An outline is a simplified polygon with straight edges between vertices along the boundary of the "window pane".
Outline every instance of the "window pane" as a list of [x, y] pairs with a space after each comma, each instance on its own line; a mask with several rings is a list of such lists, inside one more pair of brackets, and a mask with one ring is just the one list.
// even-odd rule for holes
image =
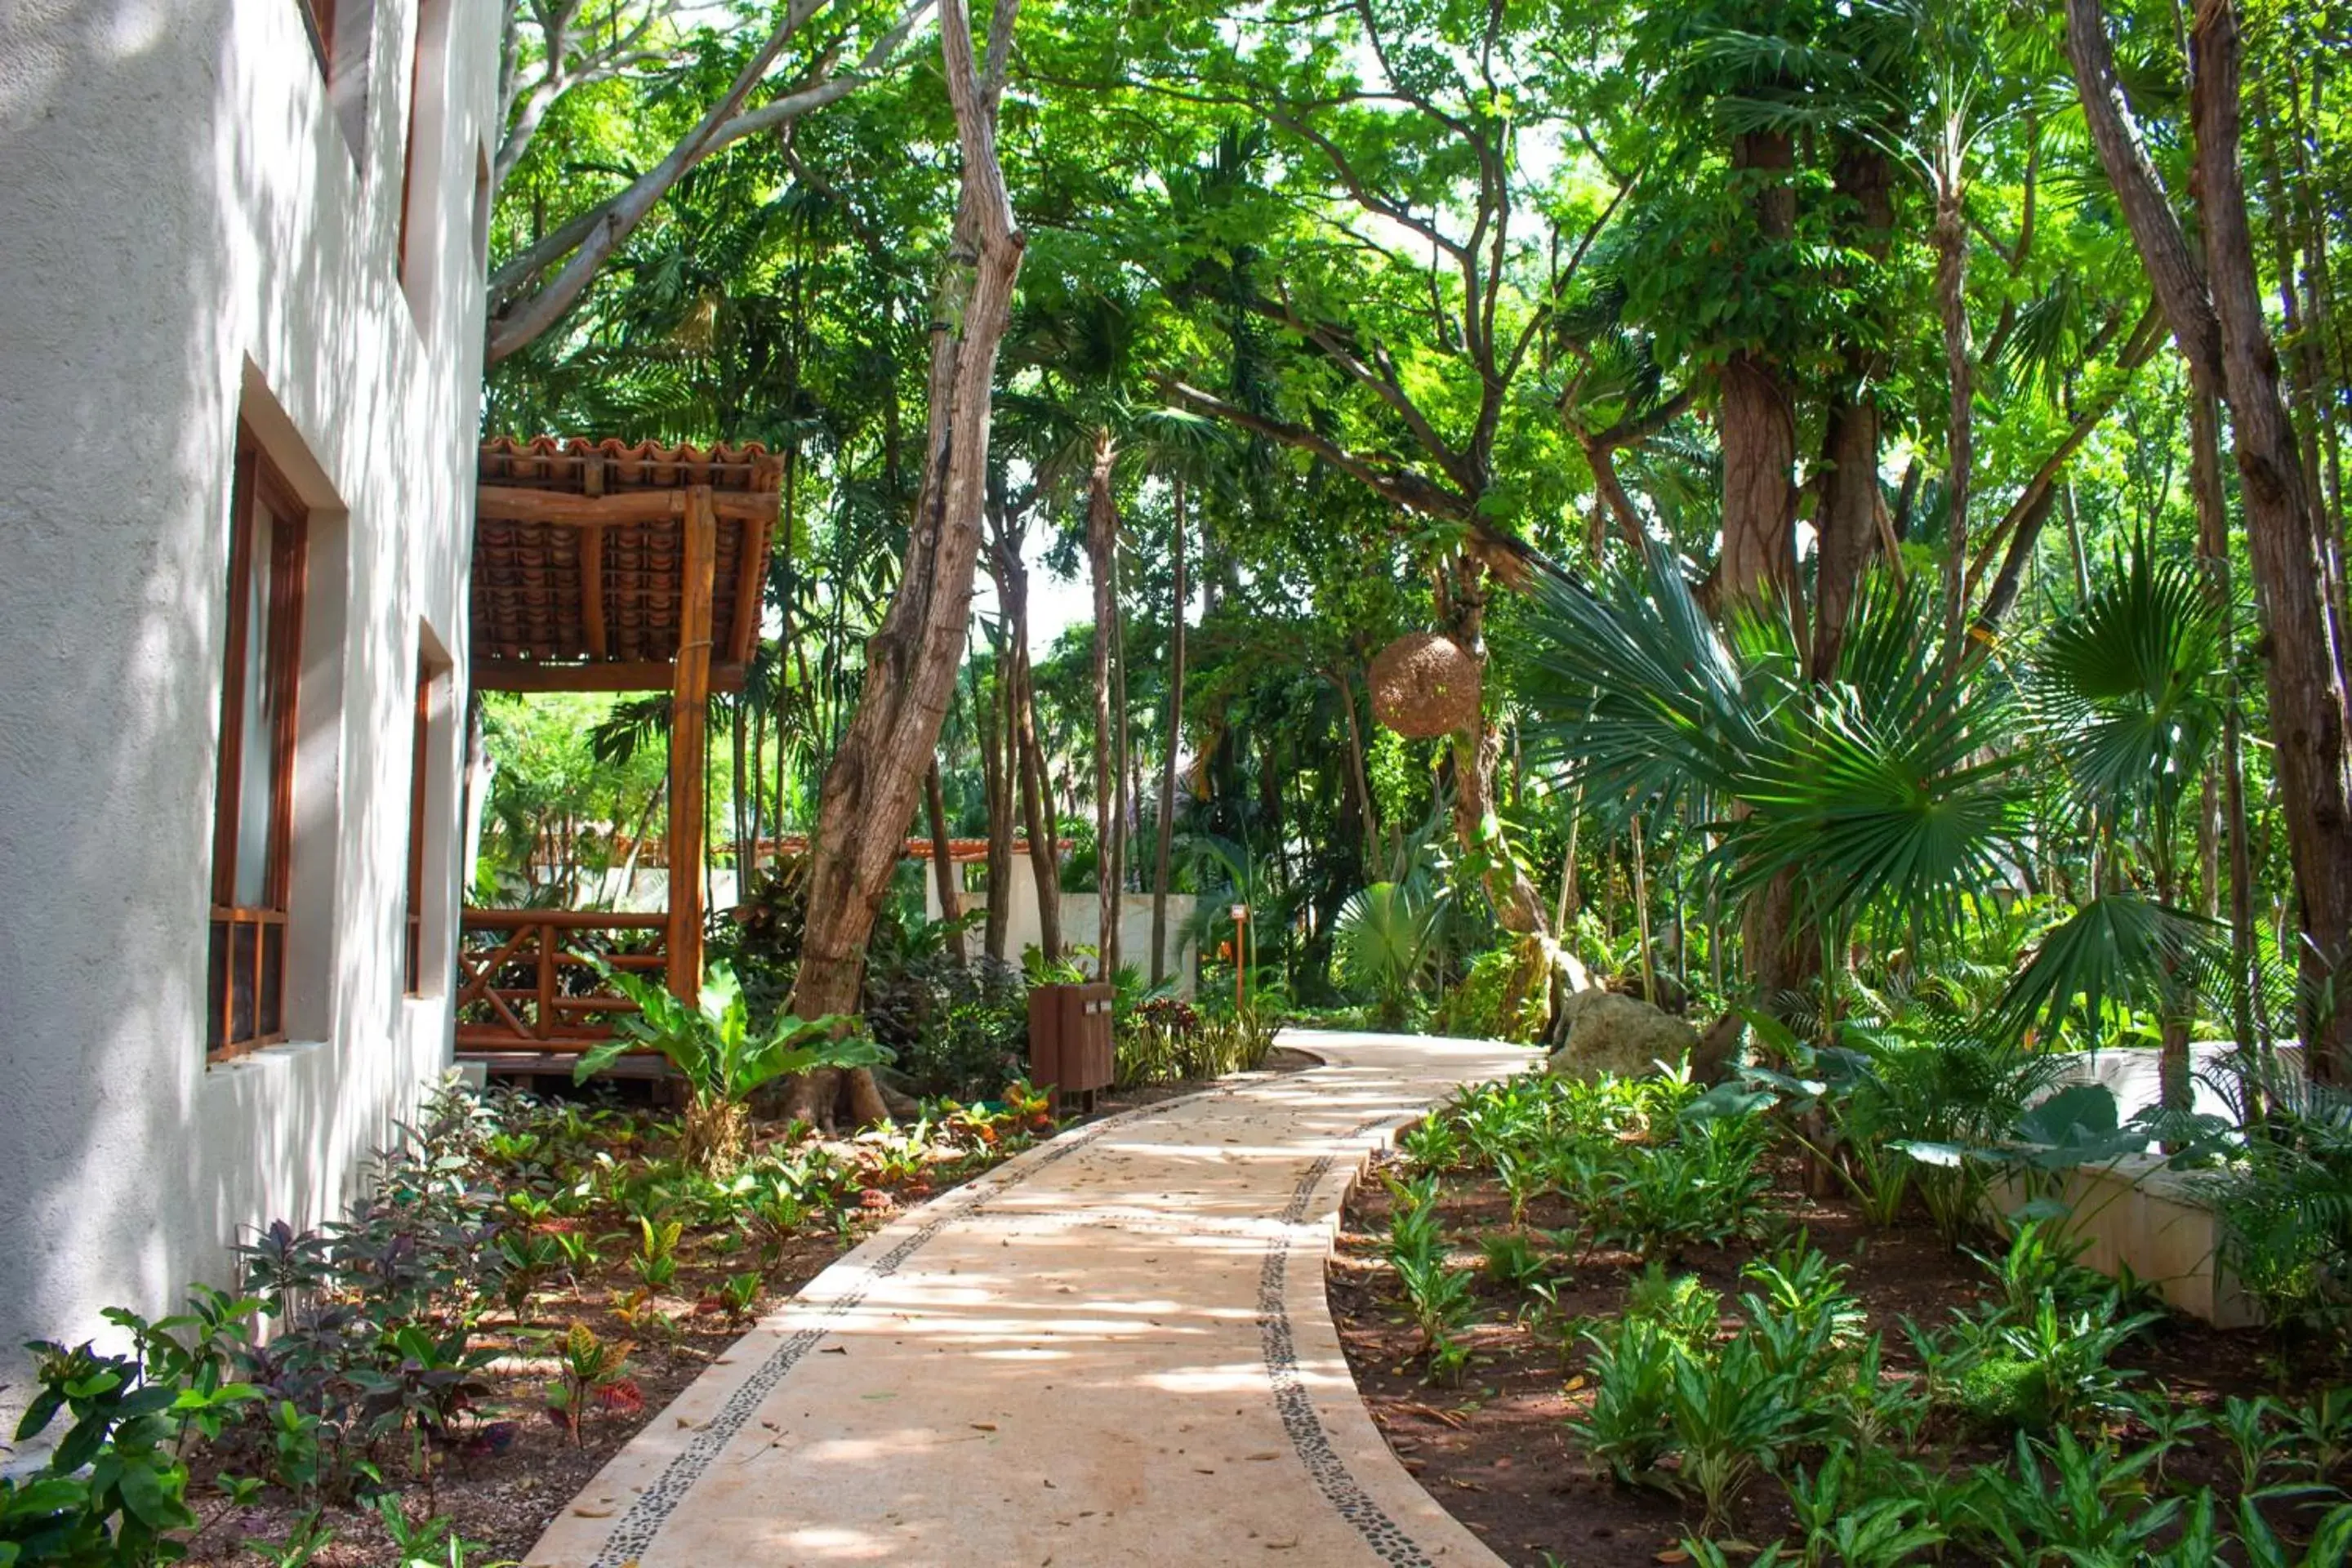
[[251, 924], [239, 923], [229, 926], [231, 1007], [229, 1012], [230, 1039], [227, 1043], [234, 1045], [252, 1039], [257, 1034], [256, 995], [257, 940], [260, 929]]
[[207, 1054], [216, 1053], [228, 1043], [222, 1034], [224, 1005], [228, 984], [230, 927], [225, 922], [216, 921], [211, 925], [205, 1035]]
[[280, 633], [270, 612], [275, 560], [275, 521], [265, 515], [263, 526], [257, 531], [245, 589], [247, 637], [244, 668], [237, 672], [239, 709], [244, 716], [238, 773], [236, 853], [231, 900], [238, 907], [256, 908], [267, 902], [273, 795], [277, 695], [268, 676], [276, 652], [272, 645]]
[[261, 945], [259, 958], [260, 973], [255, 1034], [258, 1037], [274, 1037], [283, 1033], [282, 1000], [284, 992], [283, 962], [286, 928], [281, 923], [257, 927], [257, 939]]

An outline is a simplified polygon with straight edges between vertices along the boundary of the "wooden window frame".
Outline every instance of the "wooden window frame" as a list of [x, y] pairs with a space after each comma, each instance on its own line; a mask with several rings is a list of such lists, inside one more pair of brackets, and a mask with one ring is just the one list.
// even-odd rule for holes
[[407, 107], [395, 266], [396, 279], [406, 289], [410, 272], [411, 209], [414, 198], [414, 183], [422, 78], [423, 49], [432, 0], [417, 0], [413, 8], [410, 95]]
[[416, 666], [416, 687], [412, 740], [412, 774], [409, 808], [409, 833], [404, 931], [404, 994], [414, 999], [425, 995], [424, 909], [425, 884], [428, 791], [430, 780], [433, 695], [437, 674], [421, 648]]
[[[233, 484], [227, 626], [223, 668], [219, 754], [216, 770], [207, 983], [206, 1060], [225, 1060], [286, 1039], [287, 927], [292, 881], [292, 806], [309, 548], [309, 513], [248, 431], [240, 426]], [[236, 881], [245, 779], [245, 668], [254, 629], [249, 623], [255, 552], [263, 546], [264, 521], [273, 561], [268, 605], [269, 646], [279, 654], [261, 680], [274, 689], [277, 723], [270, 740], [269, 817], [262, 902], [250, 906], [236, 901]], [[238, 1034], [236, 966], [250, 962], [250, 1031]]]
[[332, 79], [332, 66], [336, 0], [295, 0], [302, 14], [303, 24], [322, 78]]

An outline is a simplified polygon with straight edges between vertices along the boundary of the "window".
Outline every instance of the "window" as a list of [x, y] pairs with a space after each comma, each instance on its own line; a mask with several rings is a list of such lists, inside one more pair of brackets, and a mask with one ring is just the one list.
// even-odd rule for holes
[[297, 0], [316, 62], [326, 83], [328, 101], [356, 164], [366, 146], [369, 64], [373, 42], [375, 0]]
[[[421, 138], [429, 155], [434, 154], [440, 140], [441, 121], [438, 79], [443, 69], [441, 20], [444, 8], [438, 0], [417, 0], [415, 9], [410, 95], [404, 163], [396, 268], [399, 279], [409, 291], [412, 309], [416, 305], [415, 261], [411, 254], [413, 237], [416, 236], [419, 205], [437, 201], [440, 186], [436, 165], [428, 165], [420, 183], [417, 157]], [[428, 78], [428, 60], [434, 72]]]
[[421, 651], [417, 668], [413, 733], [404, 945], [404, 994], [413, 997], [424, 994], [425, 878], [435, 680], [430, 666]]
[[492, 204], [492, 191], [490, 162], [486, 145], [478, 145], [473, 216], [473, 254], [476, 264], [486, 266], [488, 255], [489, 232]]
[[299, 0], [311, 46], [322, 75], [331, 76], [335, 0]]
[[226, 1058], [284, 1038], [287, 920], [291, 881], [292, 788], [309, 524], [303, 509], [247, 431], [240, 426], [232, 495], [227, 618], [215, 801], [206, 1043], [207, 1058]]

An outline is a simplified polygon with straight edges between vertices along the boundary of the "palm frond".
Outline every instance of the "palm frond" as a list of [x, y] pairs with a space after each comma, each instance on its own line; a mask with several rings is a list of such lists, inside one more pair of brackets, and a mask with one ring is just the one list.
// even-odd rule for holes
[[2071, 1016], [2096, 1021], [2108, 1005], [2144, 1005], [2161, 994], [2172, 973], [2192, 967], [2226, 942], [2226, 931], [2201, 917], [2133, 893], [2110, 893], [2085, 904], [2045, 933], [2037, 951], [2016, 976], [1994, 1010], [1992, 1023], [2006, 1037], [2017, 1037], [2038, 1023], [2053, 1034]]

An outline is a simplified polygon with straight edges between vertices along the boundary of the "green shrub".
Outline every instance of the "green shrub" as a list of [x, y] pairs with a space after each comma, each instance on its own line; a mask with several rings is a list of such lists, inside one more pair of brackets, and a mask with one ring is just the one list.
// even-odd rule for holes
[[968, 1100], [992, 1097], [1023, 1070], [1027, 1037], [1027, 985], [1017, 967], [983, 958], [959, 963], [946, 949], [918, 942], [910, 952], [870, 969], [866, 984], [866, 1016], [877, 1040], [897, 1055], [889, 1075], [916, 1098], [949, 1097]]
[[1534, 1044], [1543, 1037], [1550, 1020], [1549, 963], [1538, 939], [1519, 939], [1507, 945], [1478, 955], [1438, 1007], [1430, 1024], [1433, 1033]]
[[1975, 1358], [1958, 1371], [1952, 1402], [1962, 1417], [1975, 1427], [1987, 1430], [2038, 1430], [2047, 1427], [2050, 1409], [2048, 1389], [2042, 1367], [2014, 1354], [1990, 1353]]
[[1622, 1485], [1651, 1482], [1658, 1464], [1676, 1445], [1670, 1415], [1676, 1369], [1686, 1357], [1682, 1343], [1658, 1321], [1643, 1316], [1630, 1316], [1585, 1332], [1593, 1396], [1585, 1414], [1568, 1424], [1586, 1447], [1607, 1466]]

